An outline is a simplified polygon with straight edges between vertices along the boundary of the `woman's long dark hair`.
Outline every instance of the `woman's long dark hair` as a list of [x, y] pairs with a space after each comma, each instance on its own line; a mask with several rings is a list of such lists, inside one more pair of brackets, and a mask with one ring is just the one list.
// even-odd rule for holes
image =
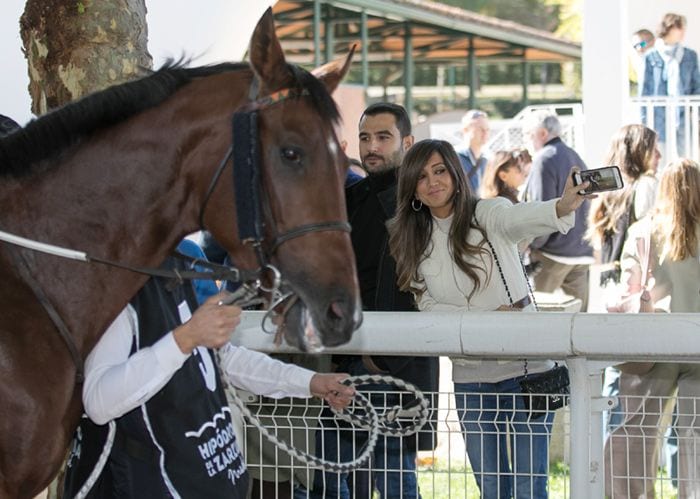
[[494, 156], [488, 162], [484, 172], [481, 188], [481, 197], [485, 199], [500, 197], [505, 197], [515, 204], [519, 203], [518, 196], [518, 190], [509, 186], [500, 178], [499, 173], [502, 171], [506, 171], [511, 168], [520, 168], [519, 156], [521, 153], [520, 149], [510, 151], [497, 151]]
[[474, 287], [468, 298], [469, 300], [481, 285], [480, 273], [486, 276], [486, 270], [466, 261], [468, 256], [489, 253], [483, 247], [486, 238], [477, 245], [467, 244], [467, 235], [471, 229], [478, 230], [484, 237], [485, 231], [473, 223], [473, 217], [477, 201], [470, 188], [459, 160], [451, 144], [441, 140], [426, 139], [418, 142], [409, 149], [398, 171], [397, 208], [395, 216], [388, 222], [390, 252], [396, 262], [399, 288], [403, 291], [412, 291], [418, 299], [425, 289], [412, 286], [414, 282], [421, 283], [418, 273], [418, 266], [425, 257], [433, 230], [433, 218], [428, 208], [422, 205], [419, 211], [412, 209], [419, 177], [432, 154], [437, 152], [441, 155], [453, 181], [455, 192], [453, 197], [454, 215], [448, 239], [451, 253], [457, 265], [474, 283]]
[[[642, 124], [633, 124], [621, 127], [612, 140], [604, 165], [619, 165], [624, 181], [625, 187], [619, 190], [601, 193], [591, 203], [588, 218], [588, 227], [585, 238], [590, 241], [600, 241], [604, 240], [606, 233], [612, 234], [617, 230], [616, 223], [630, 209], [636, 181], [645, 174], [654, 175], [652, 164], [656, 153], [657, 133]], [[639, 218], [639, 214], [634, 214]]]

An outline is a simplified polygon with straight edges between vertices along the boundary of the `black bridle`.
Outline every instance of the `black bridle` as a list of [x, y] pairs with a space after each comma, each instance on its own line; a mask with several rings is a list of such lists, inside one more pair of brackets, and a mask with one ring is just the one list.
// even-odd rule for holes
[[[199, 218], [200, 228], [204, 229], [204, 214], [209, 200], [229, 162], [233, 161], [233, 179], [235, 194], [239, 238], [242, 243], [252, 245], [256, 252], [259, 268], [263, 269], [269, 266], [270, 259], [281, 245], [288, 241], [311, 233], [325, 231], [336, 231], [351, 232], [351, 227], [349, 223], [341, 221], [325, 221], [308, 223], [293, 228], [281, 233], [277, 230], [262, 179], [258, 121], [258, 112], [291, 98], [302, 98], [309, 95], [307, 89], [286, 88], [257, 99], [258, 81], [254, 76], [250, 91], [251, 102], [235, 113], [232, 119], [233, 138], [232, 143], [217, 168], [206, 192], [200, 209]], [[263, 246], [266, 226], [272, 235], [267, 252]]]
[[[258, 80], [254, 78], [251, 88], [252, 101], [234, 114], [232, 122], [233, 141], [217, 168], [206, 192], [199, 213], [200, 228], [204, 228], [203, 220], [207, 204], [226, 166], [232, 159], [234, 164], [232, 179], [234, 184], [239, 237], [244, 244], [251, 244], [255, 250], [259, 267], [253, 271], [223, 266], [176, 254], [179, 258], [188, 260], [192, 269], [195, 265], [208, 268], [206, 272], [191, 270], [162, 269], [138, 266], [93, 256], [76, 251], [40, 243], [41, 250], [34, 245], [4, 240], [12, 246], [22, 246], [31, 250], [91, 263], [98, 263], [156, 277], [175, 278], [180, 282], [193, 279], [224, 280], [243, 283], [243, 292], [233, 296], [245, 296], [251, 303], [261, 291], [271, 293], [270, 307], [266, 319], [274, 309], [293, 294], [282, 294], [279, 290], [281, 282], [279, 271], [268, 262], [281, 245], [290, 240], [311, 233], [323, 231], [337, 231], [350, 232], [351, 228], [347, 222], [337, 221], [313, 222], [279, 233], [273, 219], [261, 177], [258, 128], [257, 121], [259, 111], [290, 98], [300, 98], [309, 95], [307, 89], [283, 89], [257, 100]], [[76, 384], [84, 381], [84, 364], [70, 331], [58, 312], [31, 271], [27, 261], [19, 251], [12, 247], [11, 253], [18, 271], [49, 316], [65, 344], [76, 367]], [[267, 218], [272, 236], [268, 252], [263, 249], [265, 224]], [[266, 273], [272, 277], [273, 284], [268, 290], [260, 282]], [[69, 251], [71, 257], [60, 253]]]

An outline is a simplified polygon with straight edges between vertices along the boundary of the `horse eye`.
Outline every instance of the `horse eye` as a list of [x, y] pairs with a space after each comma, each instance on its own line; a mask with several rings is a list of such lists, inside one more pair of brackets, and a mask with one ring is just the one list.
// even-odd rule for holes
[[284, 161], [293, 163], [300, 164], [302, 159], [302, 153], [299, 149], [292, 147], [285, 147], [281, 149], [281, 156]]

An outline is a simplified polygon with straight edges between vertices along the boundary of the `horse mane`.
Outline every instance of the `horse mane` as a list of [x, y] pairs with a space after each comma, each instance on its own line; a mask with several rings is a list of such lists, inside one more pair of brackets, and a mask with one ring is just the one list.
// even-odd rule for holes
[[[204, 77], [224, 72], [251, 69], [247, 63], [227, 63], [189, 68], [183, 67], [183, 62], [170, 60], [157, 70], [142, 78], [111, 87], [88, 95], [77, 101], [69, 103], [29, 122], [26, 126], [0, 138], [0, 177], [20, 177], [35, 173], [43, 162], [53, 158], [98, 130], [110, 127], [132, 116], [162, 103], [180, 88], [197, 78]], [[321, 82], [308, 72], [296, 66], [289, 65], [290, 72], [295, 76], [297, 86], [308, 90], [315, 108], [334, 122], [339, 121], [339, 113], [333, 100]]]

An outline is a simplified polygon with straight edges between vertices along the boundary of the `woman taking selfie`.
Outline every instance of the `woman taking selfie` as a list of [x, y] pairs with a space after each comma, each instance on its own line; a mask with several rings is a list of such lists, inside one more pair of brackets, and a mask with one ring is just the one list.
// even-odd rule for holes
[[[574, 224], [574, 210], [587, 198], [577, 193], [586, 183], [574, 188], [570, 177], [561, 198], [543, 202], [513, 204], [502, 198], [478, 200], [471, 191], [455, 152], [448, 142], [437, 140], [422, 140], [409, 149], [398, 172], [397, 215], [389, 222], [390, 248], [397, 265], [398, 284], [401, 289], [413, 291], [420, 311], [454, 311], [535, 310], [518, 254], [517, 242], [556, 231], [567, 232]], [[550, 361], [504, 361], [455, 358], [453, 364], [456, 403], [468, 454], [482, 498], [547, 497], [548, 447], [553, 411], [545, 412], [538, 418], [526, 411], [519, 382], [524, 378], [525, 368], [530, 375], [550, 370], [555, 365]], [[509, 435], [511, 439], [512, 458], [509, 463], [508, 442]]]

